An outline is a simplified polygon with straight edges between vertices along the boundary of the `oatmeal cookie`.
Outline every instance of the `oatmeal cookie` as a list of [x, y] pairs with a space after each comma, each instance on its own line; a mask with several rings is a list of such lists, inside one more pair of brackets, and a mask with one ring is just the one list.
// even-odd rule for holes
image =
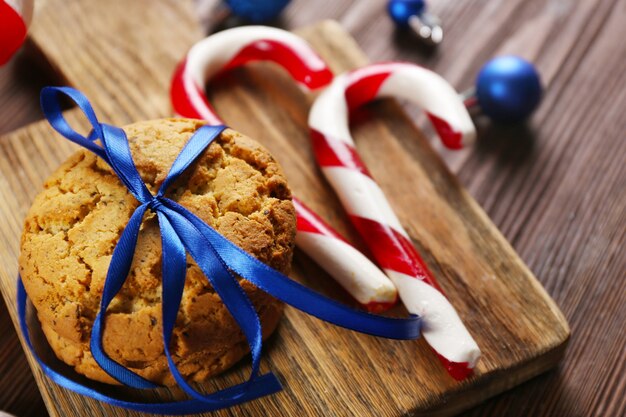
[[[93, 321], [98, 310], [104, 282], [114, 247], [138, 203], [105, 162], [87, 150], [81, 150], [72, 156], [45, 182], [44, 189], [36, 198], [27, 216], [21, 241], [20, 272], [27, 292], [34, 305], [46, 337], [58, 358], [89, 378], [108, 383], [116, 382], [97, 365], [90, 352], [89, 339]], [[169, 189], [166, 196], [180, 203], [237, 245], [263, 262], [284, 273], [289, 271], [294, 245], [296, 221], [290, 192], [281, 168], [268, 152], [256, 142], [228, 128]], [[168, 370], [161, 334], [161, 240], [156, 215], [148, 211], [144, 217], [130, 273], [125, 284], [108, 309], [103, 337], [104, 348], [109, 356], [150, 381], [167, 385], [176, 383]], [[172, 353], [180, 371], [188, 380], [202, 381], [228, 368], [249, 352], [244, 336], [217, 294], [192, 258], [188, 256], [187, 274], [183, 297], [171, 343]], [[182, 147], [203, 122], [189, 119], [164, 119], [133, 124], [124, 128], [137, 169], [151, 192], [155, 193]], [[241, 284], [259, 313], [265, 339], [274, 331], [282, 314], [282, 304], [241, 278]]]

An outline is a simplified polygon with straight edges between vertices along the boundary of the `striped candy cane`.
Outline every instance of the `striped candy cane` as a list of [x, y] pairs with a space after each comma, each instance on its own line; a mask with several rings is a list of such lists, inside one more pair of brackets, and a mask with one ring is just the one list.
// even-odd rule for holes
[[349, 130], [348, 118], [350, 111], [378, 98], [393, 96], [417, 102], [426, 112], [446, 146], [456, 149], [474, 140], [475, 129], [468, 113], [457, 93], [443, 78], [432, 72], [412, 64], [398, 63], [386, 63], [368, 66], [338, 77], [315, 101], [309, 115], [309, 122], [315, 155], [325, 176], [338, 195], [352, 222], [372, 252], [376, 260], [397, 287], [399, 295], [409, 312], [422, 316], [424, 320], [423, 335], [436, 352], [452, 376], [461, 380], [471, 373], [480, 355], [480, 350], [421, 258], [388, 202], [382, 190], [374, 181], [357, 152]]
[[[249, 26], [220, 32], [199, 42], [192, 47], [184, 61], [178, 66], [172, 81], [171, 98], [175, 112], [182, 116], [203, 119], [212, 124], [224, 124], [209, 102], [204, 91], [207, 81], [217, 74], [252, 61], [271, 61], [283, 66], [304, 89], [309, 90], [327, 85], [332, 79], [333, 75], [326, 65], [312, 50], [304, 40], [288, 32], [279, 29], [257, 26]], [[361, 304], [370, 311], [382, 311], [393, 305], [397, 298], [397, 290], [384, 273], [300, 201], [294, 198], [297, 217], [297, 229], [296, 244], [331, 275]]]
[[0, 0], [0, 65], [5, 64], [19, 48], [25, 39], [32, 15], [33, 7], [33, 0]]

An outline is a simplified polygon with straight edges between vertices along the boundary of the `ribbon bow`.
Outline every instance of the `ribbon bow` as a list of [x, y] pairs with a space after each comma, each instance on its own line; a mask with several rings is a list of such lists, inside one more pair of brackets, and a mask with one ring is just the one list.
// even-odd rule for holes
[[[240, 285], [236, 275], [243, 277], [265, 292], [302, 311], [333, 324], [367, 334], [394, 339], [416, 339], [420, 333], [420, 318], [414, 315], [404, 319], [387, 318], [358, 311], [340, 304], [306, 288], [266, 265], [236, 246], [184, 207], [165, 196], [166, 190], [202, 153], [224, 130], [226, 126], [203, 126], [193, 134], [177, 157], [156, 195], [151, 194], [141, 178], [133, 162], [127, 138], [122, 129], [99, 122], [92, 107], [84, 95], [75, 89], [64, 87], [47, 87], [41, 91], [41, 105], [46, 118], [54, 129], [69, 140], [93, 152], [109, 164], [120, 180], [141, 204], [135, 209], [114, 250], [104, 285], [99, 311], [93, 323], [90, 345], [93, 356], [103, 370], [118, 381], [128, 386], [143, 389], [157, 388], [156, 385], [112, 360], [103, 350], [102, 339], [105, 313], [111, 301], [123, 286], [130, 269], [142, 220], [147, 210], [155, 212], [158, 218], [162, 244], [162, 305], [163, 343], [170, 370], [179, 386], [193, 398], [179, 402], [153, 403], [130, 402], [107, 396], [95, 390], [82, 385], [54, 371], [35, 356], [48, 376], [59, 384], [76, 392], [105, 402], [139, 411], [163, 414], [186, 414], [210, 411], [234, 405], [280, 391], [282, 387], [273, 373], [259, 375], [262, 341], [260, 320], [251, 302]], [[197, 391], [187, 383], [178, 370], [171, 356], [169, 346], [184, 288], [187, 252], [192, 256], [242, 330], [248, 342], [252, 357], [252, 371], [249, 379], [243, 383], [206, 395]], [[92, 126], [92, 132], [86, 137], [73, 130], [63, 116], [59, 102], [59, 95], [67, 95], [82, 110]], [[22, 282], [18, 277], [18, 310], [21, 328], [28, 344], [34, 353], [25, 319], [27, 297]]]

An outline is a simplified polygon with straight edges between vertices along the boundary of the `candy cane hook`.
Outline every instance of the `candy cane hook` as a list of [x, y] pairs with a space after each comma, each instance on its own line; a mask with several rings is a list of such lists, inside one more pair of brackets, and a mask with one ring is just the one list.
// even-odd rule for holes
[[[171, 97], [174, 109], [180, 116], [204, 119], [211, 124], [223, 124], [204, 93], [206, 83], [217, 74], [253, 61], [271, 61], [283, 66], [304, 89], [309, 90], [327, 85], [333, 78], [332, 72], [304, 40], [286, 31], [262, 26], [248, 26], [224, 31], [208, 37], [193, 46], [185, 59], [178, 67], [172, 80]], [[352, 246], [318, 216], [294, 197], [297, 219], [297, 229], [296, 244], [328, 272], [360, 303], [370, 311], [381, 311], [393, 305], [397, 298], [397, 290], [379, 268]]]
[[174, 76], [171, 92], [171, 99], [176, 114], [203, 119], [213, 124], [218, 124], [222, 121], [209, 103], [204, 92], [206, 82], [217, 74], [254, 61], [272, 61], [284, 67], [299, 85], [308, 90], [319, 88], [328, 84], [334, 76], [324, 62], [310, 47], [305, 41], [297, 36], [283, 30], [261, 26], [246, 26], [223, 31], [208, 37], [193, 46], [185, 59], [178, 67]]
[[32, 16], [33, 6], [33, 0], [0, 0], [0, 65], [5, 64], [19, 48], [25, 39]]
[[418, 103], [426, 112], [446, 146], [456, 149], [474, 140], [475, 130], [469, 115], [458, 94], [443, 78], [432, 72], [414, 65], [401, 63], [385, 63], [368, 66], [337, 77], [332, 83], [315, 101], [310, 112], [309, 121], [315, 156], [329, 182], [338, 195], [350, 218], [380, 265], [396, 286], [400, 297], [409, 312], [422, 316], [424, 321], [423, 335], [440, 357], [451, 375], [461, 380], [470, 374], [480, 355], [480, 350], [421, 258], [379, 186], [375, 183], [357, 152], [349, 130], [348, 118], [350, 111], [378, 98], [392, 96], [404, 98]]

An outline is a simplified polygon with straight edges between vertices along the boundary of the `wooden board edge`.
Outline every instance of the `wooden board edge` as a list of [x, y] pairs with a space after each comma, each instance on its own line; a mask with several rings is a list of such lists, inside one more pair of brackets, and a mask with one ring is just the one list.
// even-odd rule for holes
[[[567, 344], [571, 334], [571, 329], [565, 316], [556, 302], [547, 291], [540, 281], [523, 260], [515, 249], [479, 204], [468, 192], [463, 186], [459, 186], [464, 198], [471, 206], [476, 215], [480, 217], [483, 222], [492, 226], [493, 238], [497, 239], [499, 244], [509, 252], [528, 278], [535, 291], [540, 294], [542, 298], [546, 303], [554, 317], [561, 327], [564, 335], [559, 344]], [[459, 182], [446, 165], [445, 168], [447, 173], [453, 180]]]
[[[470, 388], [457, 391], [445, 397], [440, 407], [435, 407], [422, 410], [415, 410], [410, 415], [414, 417], [450, 417], [470, 409], [488, 400], [557, 367], [565, 354], [569, 339], [569, 336], [560, 343], [529, 361], [519, 363], [514, 367], [500, 370], [489, 374]], [[454, 402], [450, 400], [454, 397]]]
[[[480, 206], [463, 187], [460, 187], [466, 200], [471, 204], [473, 210], [488, 224], [492, 225], [499, 243], [516, 256], [515, 261], [520, 263], [527, 272], [533, 286], [542, 295], [556, 319], [562, 326], [565, 334], [562, 340], [557, 344], [526, 362], [520, 363], [512, 368], [493, 373], [484, 378], [475, 387], [462, 389], [452, 394], [463, 405], [453, 407], [448, 404], [442, 407], [421, 411], [414, 415], [427, 415], [446, 416], [453, 415], [476, 405], [554, 367], [563, 356], [570, 336], [570, 328], [563, 314], [557, 305], [526, 265], [519, 257], [517, 253]], [[59, 415], [55, 407], [55, 403], [46, 386], [47, 377], [44, 376], [29, 350], [20, 332], [18, 331], [19, 338], [47, 408], [52, 416]], [[347, 32], [336, 21], [328, 20], [316, 25], [300, 29], [297, 33], [306, 33], [316, 31], [322, 27], [330, 33], [340, 33], [345, 37]], [[9, 308], [14, 325], [18, 329], [17, 317], [14, 307], [14, 299], [10, 303], [7, 291], [3, 291], [3, 297]], [[22, 130], [27, 130], [32, 124], [2, 136], [0, 140], [8, 140], [7, 136], [19, 135]], [[355, 53], [355, 57], [362, 61], [366, 59], [359, 48]], [[507, 383], [496, 388], [498, 376], [502, 377]], [[485, 395], [477, 396], [475, 390], [478, 386], [485, 390]], [[456, 182], [456, 178], [445, 165], [446, 174]], [[48, 123], [45, 120], [33, 124]], [[10, 294], [15, 295], [15, 287]], [[74, 109], [69, 111], [74, 114]]]

